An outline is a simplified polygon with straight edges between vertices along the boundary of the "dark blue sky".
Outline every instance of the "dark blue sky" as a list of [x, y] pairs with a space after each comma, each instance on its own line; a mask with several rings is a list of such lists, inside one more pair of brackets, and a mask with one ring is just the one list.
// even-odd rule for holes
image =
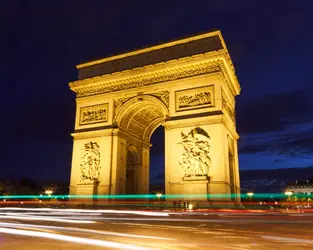
[[[35, 179], [67, 181], [69, 178], [72, 148], [72, 139], [69, 134], [74, 130], [75, 96], [69, 89], [68, 82], [76, 79], [77, 73], [75, 66], [82, 62], [147, 46], [215, 29], [221, 30], [233, 60], [243, 93], [237, 98], [237, 123], [240, 136], [240, 169], [251, 169], [313, 166], [313, 83], [312, 68], [313, 46], [313, 2], [308, 0], [296, 1], [239, 1], [207, 0], [199, 1], [104, 1], [100, 0], [72, 1], [39, 1], [11, 0], [0, 2], [0, 57], [1, 89], [0, 96], [1, 112], [0, 135], [1, 141], [0, 160], [0, 178], [29, 176]], [[162, 146], [155, 146], [152, 157], [153, 162], [152, 171], [153, 175], [162, 171], [161, 160]], [[157, 145], [157, 139], [160, 131], [153, 138], [153, 142]]]

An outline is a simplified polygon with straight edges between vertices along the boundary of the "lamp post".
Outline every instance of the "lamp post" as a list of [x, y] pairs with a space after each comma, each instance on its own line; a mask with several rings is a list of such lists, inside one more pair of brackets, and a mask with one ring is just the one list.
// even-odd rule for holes
[[160, 203], [160, 199], [162, 195], [162, 193], [157, 193], [156, 195], [158, 198], [159, 203]]
[[288, 196], [289, 198], [290, 196], [291, 195], [294, 193], [290, 191], [286, 191], [284, 194]]
[[248, 192], [247, 195], [249, 196], [250, 200], [250, 205], [252, 201], [251, 202], [252, 198], [252, 196], [255, 194], [252, 192]]
[[[290, 200], [290, 196], [294, 193], [291, 191], [286, 191], [284, 194], [288, 196], [288, 200]], [[291, 202], [292, 204], [292, 199]]]
[[51, 196], [53, 192], [51, 191], [53, 190], [46, 190], [45, 193], [46, 195]]

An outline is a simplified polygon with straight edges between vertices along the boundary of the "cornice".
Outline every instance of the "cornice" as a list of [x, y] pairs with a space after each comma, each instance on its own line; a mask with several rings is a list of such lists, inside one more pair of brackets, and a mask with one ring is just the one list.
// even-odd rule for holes
[[236, 126], [235, 128], [233, 121], [225, 115], [223, 115], [222, 120], [222, 122], [227, 129], [236, 141], [237, 140], [239, 139], [239, 136], [236, 130]]
[[168, 62], [166, 63], [168, 67], [159, 68], [160, 65], [151, 65], [140, 68], [115, 73], [107, 75], [90, 78], [69, 83], [71, 90], [76, 92], [78, 98], [96, 95], [106, 93], [142, 87], [164, 82], [181, 79], [194, 76], [202, 75], [210, 73], [221, 72], [221, 74], [227, 84], [233, 95], [239, 94], [240, 88], [238, 81], [234, 81], [234, 72], [228, 70], [229, 66], [225, 57], [225, 53], [221, 52], [215, 52], [215, 55], [219, 55], [213, 60], [205, 57], [207, 55], [201, 55], [193, 56], [187, 59], [185, 58], [179, 60], [186, 60], [186, 63], [179, 66], [177, 66], [177, 62]]
[[234, 138], [235, 140], [239, 140], [239, 136], [232, 122], [224, 115], [215, 115], [217, 116], [206, 118], [200, 118], [186, 119], [175, 121], [168, 121], [163, 124], [164, 128], [167, 130], [175, 129], [179, 128], [192, 127], [208, 125], [215, 124], [223, 124], [231, 134]]
[[79, 69], [99, 64], [106, 62], [124, 58], [141, 54], [170, 47], [181, 44], [187, 43], [193, 41], [199, 40], [204, 38], [216, 36], [217, 35], [221, 41], [222, 45], [226, 50], [226, 45], [222, 36], [221, 32], [219, 30], [215, 30], [217, 31], [214, 31], [186, 38], [173, 41], [158, 45], [138, 50], [137, 50], [122, 54], [104, 58], [97, 60], [84, 63], [77, 65], [76, 68]]
[[72, 133], [71, 136], [72, 136], [74, 140], [86, 139], [98, 137], [113, 135], [117, 135], [118, 131], [119, 130], [115, 128], [113, 129], [104, 129], [91, 131], [85, 132], [80, 132]]
[[189, 127], [201, 126], [206, 125], [222, 123], [222, 115], [216, 115], [216, 116], [208, 118], [198, 118], [184, 119], [176, 121], [169, 121], [165, 122], [163, 126], [167, 130], [180, 128]]

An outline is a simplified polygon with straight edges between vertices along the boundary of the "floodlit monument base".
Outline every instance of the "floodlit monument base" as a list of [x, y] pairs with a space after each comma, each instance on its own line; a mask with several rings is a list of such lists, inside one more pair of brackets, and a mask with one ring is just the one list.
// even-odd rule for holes
[[[163, 126], [165, 130], [165, 193], [169, 195], [192, 195], [202, 202], [219, 202], [240, 203], [240, 190], [237, 145], [238, 135], [236, 131], [235, 112], [235, 96], [240, 93], [240, 87], [224, 41], [220, 32], [217, 31], [161, 45], [79, 65], [79, 80], [70, 83], [70, 88], [77, 94], [76, 102], [77, 106], [75, 126], [71, 178], [70, 195], [103, 194], [117, 195], [122, 194], [145, 194], [149, 193], [150, 143], [151, 135], [157, 127]], [[222, 197], [209, 198], [211, 194], [222, 194]], [[195, 200], [189, 197], [185, 199]]]

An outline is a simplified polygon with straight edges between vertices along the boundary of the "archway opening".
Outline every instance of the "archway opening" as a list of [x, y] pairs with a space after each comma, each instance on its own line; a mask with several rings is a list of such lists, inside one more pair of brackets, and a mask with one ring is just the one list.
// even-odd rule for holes
[[150, 152], [150, 179], [149, 177], [150, 183], [150, 193], [163, 193], [164, 195], [165, 189], [165, 135], [164, 128], [163, 126], [159, 126], [153, 133], [151, 137], [150, 142], [152, 144]]
[[[160, 184], [160, 179], [164, 188], [164, 127], [162, 126], [168, 114], [168, 109], [164, 102], [151, 95], [143, 95], [139, 97], [135, 97], [123, 104], [118, 111], [116, 121], [118, 125], [121, 138], [126, 146], [126, 175], [122, 174], [121, 179], [125, 179], [125, 190], [120, 190], [121, 193], [132, 194], [139, 194], [152, 192], [151, 185]], [[120, 151], [121, 153], [120, 157], [123, 157], [125, 151]], [[134, 160], [138, 155], [138, 161]], [[120, 171], [121, 174], [125, 171]], [[132, 148], [131, 152], [128, 150]]]
[[132, 151], [130, 150], [128, 150], [127, 155], [126, 175], [126, 194], [132, 194], [136, 193], [136, 188], [135, 184], [136, 180], [135, 172], [136, 168], [136, 164], [135, 157]]

